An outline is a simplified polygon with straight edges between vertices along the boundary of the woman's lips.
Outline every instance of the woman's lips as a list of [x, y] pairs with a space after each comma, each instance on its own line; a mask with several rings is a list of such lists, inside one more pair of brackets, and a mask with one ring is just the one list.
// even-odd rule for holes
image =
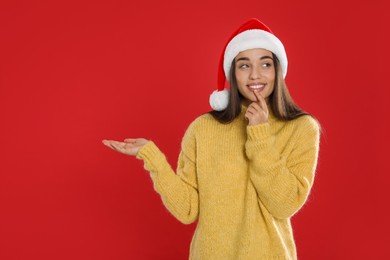
[[246, 86], [248, 87], [250, 91], [254, 91], [256, 90], [260, 92], [263, 90], [264, 90], [264, 89], [266, 85], [264, 84], [251, 84]]

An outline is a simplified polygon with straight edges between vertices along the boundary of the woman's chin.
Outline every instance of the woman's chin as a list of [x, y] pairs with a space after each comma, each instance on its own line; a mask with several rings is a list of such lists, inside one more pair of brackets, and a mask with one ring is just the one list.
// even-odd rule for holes
[[243, 101], [242, 99], [242, 104], [246, 106], [248, 106], [252, 103], [258, 101], [253, 99], [254, 98], [250, 98], [246, 97]]

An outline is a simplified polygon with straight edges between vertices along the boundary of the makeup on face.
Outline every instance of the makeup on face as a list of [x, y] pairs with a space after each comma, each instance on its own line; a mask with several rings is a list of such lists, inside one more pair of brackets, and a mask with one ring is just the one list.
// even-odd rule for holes
[[239, 91], [247, 100], [251, 101], [255, 101], [257, 100], [253, 92], [256, 91], [260, 92], [263, 97], [266, 98], [272, 93], [274, 85], [275, 75], [274, 60], [273, 62], [272, 54], [270, 51], [263, 49], [252, 49], [241, 52], [237, 56], [235, 62], [235, 72]]

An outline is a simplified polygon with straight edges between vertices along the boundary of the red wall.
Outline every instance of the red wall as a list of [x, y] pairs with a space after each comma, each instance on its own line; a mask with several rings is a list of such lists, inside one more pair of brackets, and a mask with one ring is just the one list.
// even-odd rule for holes
[[142, 162], [110, 150], [101, 143], [102, 139], [122, 140], [127, 137], [153, 138], [175, 168], [181, 139], [188, 124], [197, 116], [209, 110], [208, 97], [216, 86], [217, 66], [221, 49], [232, 31], [248, 17], [257, 17], [264, 21], [284, 43], [289, 57], [289, 70], [286, 80], [292, 94], [298, 104], [316, 116], [322, 124], [323, 132], [317, 177], [308, 203], [293, 219], [299, 257], [303, 260], [356, 259], [383, 259], [390, 257], [387, 248], [389, 228], [386, 211], [390, 164], [385, 162], [388, 154], [389, 88], [387, 67], [389, 42], [384, 37], [388, 30], [389, 18], [383, 1], [368, 1], [362, 4], [355, 1], [219, 1], [153, 1], [3, 1], [0, 7], [0, 259], [186, 259], [195, 225], [184, 226], [170, 215], [153, 189], [149, 174], [143, 170]]

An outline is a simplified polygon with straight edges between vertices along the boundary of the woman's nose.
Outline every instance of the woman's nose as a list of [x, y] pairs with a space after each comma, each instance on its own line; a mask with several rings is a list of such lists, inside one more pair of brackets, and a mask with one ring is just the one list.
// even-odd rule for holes
[[259, 73], [258, 69], [254, 68], [253, 67], [250, 73], [250, 75], [249, 75], [251, 80], [257, 79], [261, 77], [260, 72]]

